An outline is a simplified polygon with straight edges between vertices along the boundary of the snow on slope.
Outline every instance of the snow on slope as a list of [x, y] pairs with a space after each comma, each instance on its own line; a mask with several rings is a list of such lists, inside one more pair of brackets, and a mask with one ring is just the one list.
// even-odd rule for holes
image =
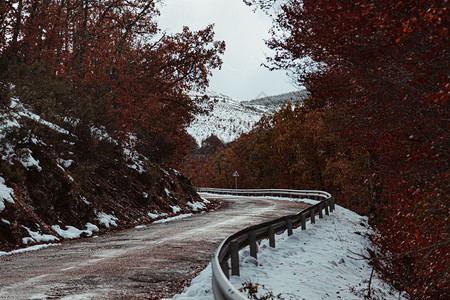
[[6, 201], [12, 203], [14, 203], [13, 197], [12, 196], [14, 193], [12, 188], [6, 186], [4, 178], [0, 176], [0, 213], [4, 210], [5, 206], [4, 202]]
[[[249, 132], [253, 126], [264, 114], [270, 111], [261, 109], [244, 105], [228, 96], [218, 93], [207, 91], [206, 95], [210, 97], [210, 102], [214, 103], [213, 109], [207, 114], [197, 115], [195, 119], [188, 128], [187, 131], [191, 136], [193, 136], [199, 146], [201, 146], [202, 141], [214, 134], [225, 143], [229, 143], [237, 138], [243, 133]], [[192, 94], [191, 97], [201, 96], [204, 94]], [[205, 108], [208, 104], [204, 103], [201, 107]]]
[[[0, 112], [0, 163], [11, 165], [11, 170], [21, 170], [21, 166], [28, 171], [38, 171], [42, 177], [51, 174], [52, 181], [58, 182], [62, 181], [69, 186], [79, 178], [76, 168], [70, 169], [73, 165], [77, 165], [76, 159], [78, 154], [71, 151], [71, 146], [75, 145], [76, 135], [34, 113], [31, 106], [24, 103], [18, 98], [12, 97], [9, 107], [1, 107]], [[53, 220], [54, 224], [42, 222], [41, 215], [33, 212], [39, 209], [27, 203], [34, 203], [32, 199], [24, 196], [27, 187], [21, 182], [12, 187], [22, 186], [23, 190], [16, 188], [22, 196], [17, 198], [13, 188], [7, 185], [16, 183], [9, 173], [9, 179], [1, 172], [3, 168], [0, 172], [0, 231], [4, 231], [0, 236], [0, 250], [9, 249], [37, 243], [58, 242], [60, 238], [69, 239], [91, 236], [100, 231], [99, 227], [95, 223], [106, 228], [122, 226], [126, 222], [132, 224], [138, 220], [149, 222], [145, 217], [146, 213], [141, 201], [138, 209], [142, 210], [140, 219], [132, 219], [129, 213], [122, 214], [116, 210], [119, 216], [96, 210], [97, 204], [87, 200], [89, 192], [83, 189], [79, 190], [83, 185], [77, 183], [77, 193], [70, 188], [71, 195], [66, 197], [78, 202], [59, 208], [67, 211], [70, 217], [71, 210], [80, 209], [83, 218], [90, 218], [92, 223], [88, 222], [80, 228], [71, 225], [78, 221], [72, 218]], [[184, 217], [190, 216], [194, 212], [207, 211], [209, 202], [202, 202], [192, 201], [198, 197], [191, 197], [185, 192], [175, 176], [182, 176], [178, 171], [171, 169], [173, 175], [161, 168], [164, 174], [159, 181], [160, 187], [164, 186], [166, 193], [167, 201], [181, 203], [181, 199], [190, 199], [183, 208], [178, 205], [173, 207], [174, 220], [179, 216]], [[149, 160], [135, 149], [136, 137], [130, 133], [130, 140], [121, 144], [125, 162], [128, 167], [142, 174], [148, 170], [145, 166], [144, 160]], [[101, 140], [107, 140], [117, 146], [119, 142], [110, 137], [104, 128], [98, 128], [91, 126], [92, 137]], [[40, 136], [40, 131], [27, 123], [31, 121], [51, 129], [55, 134], [46, 139], [45, 130]], [[153, 183], [141, 183], [134, 179], [136, 186], [142, 184], [139, 189], [144, 190], [149, 186], [153, 190], [159, 190]], [[147, 213], [153, 219], [168, 218], [168, 213]], [[66, 119], [64, 126], [70, 128], [79, 120]], [[0, 251], [0, 256], [21, 253], [21, 249], [8, 252]], [[54, 204], [47, 200], [44, 210], [48, 208], [55, 212]], [[11, 242], [5, 238], [9, 234], [20, 237]], [[120, 174], [120, 169], [108, 166], [115, 175]], [[41, 249], [43, 247], [27, 247], [25, 251]], [[63, 197], [63, 191], [56, 190], [57, 197]], [[143, 198], [148, 200], [149, 194], [142, 191]], [[38, 146], [51, 150], [42, 152]], [[22, 211], [24, 201], [28, 210]], [[73, 216], [80, 216], [79, 211], [75, 211]], [[38, 158], [42, 158], [44, 163], [42, 167]], [[126, 215], [125, 221], [117, 217]], [[14, 201], [20, 199], [19, 205]], [[61, 146], [62, 142], [68, 146]], [[105, 199], [105, 206], [109, 206]], [[118, 206], [121, 211], [122, 206]], [[182, 193], [183, 198], [179, 197]]]
[[[365, 299], [369, 292], [369, 284], [372, 299], [405, 299], [405, 297], [385, 283], [374, 273], [371, 280], [372, 269], [367, 260], [363, 259], [361, 255], [368, 257], [367, 248], [372, 248], [368, 235], [372, 233], [366, 218], [337, 205], [334, 212], [313, 224], [308, 223], [305, 231], [296, 229], [290, 238], [285, 234], [276, 236], [276, 248], [269, 247], [267, 240], [262, 241], [259, 247], [257, 260], [250, 256], [248, 247], [240, 251], [240, 277], [232, 276], [231, 281], [234, 286], [239, 289], [247, 283], [258, 284], [258, 297], [267, 296], [271, 293], [275, 299], [294, 299]], [[211, 264], [192, 281], [190, 286], [181, 294], [173, 296], [173, 300], [214, 299], [211, 281]], [[287, 198], [269, 198], [281, 200], [294, 201]], [[313, 200], [301, 199], [304, 202], [317, 203]]]

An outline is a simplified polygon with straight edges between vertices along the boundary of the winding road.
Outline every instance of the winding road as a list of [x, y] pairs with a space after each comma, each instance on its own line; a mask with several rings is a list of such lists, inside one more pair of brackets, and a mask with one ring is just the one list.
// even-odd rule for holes
[[208, 265], [214, 251], [223, 239], [240, 229], [285, 215], [295, 213], [309, 205], [304, 203], [273, 200], [265, 198], [218, 196], [205, 195], [206, 199], [221, 199], [225, 203], [221, 209], [179, 220], [158, 224], [150, 224], [143, 228], [112, 232], [95, 238], [88, 238], [71, 241], [55, 246], [32, 252], [0, 257], [0, 299], [156, 299], [170, 297], [182, 291], [198, 273], [202, 269]]

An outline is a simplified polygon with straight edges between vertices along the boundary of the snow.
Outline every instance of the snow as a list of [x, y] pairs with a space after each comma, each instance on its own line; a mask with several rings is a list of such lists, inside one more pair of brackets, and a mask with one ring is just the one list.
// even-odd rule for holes
[[86, 231], [97, 232], [99, 232], [99, 230], [98, 226], [95, 225], [89, 222], [87, 223], [86, 224]]
[[175, 206], [171, 206], [173, 213], [176, 214], [182, 211], [182, 209], [177, 205]]
[[[187, 131], [196, 141], [198, 145], [201, 145], [202, 141], [214, 134], [223, 142], [228, 143], [234, 140], [242, 134], [249, 132], [255, 123], [258, 122], [266, 111], [246, 106], [228, 96], [210, 91], [205, 92], [211, 99], [209, 103], [203, 103], [199, 105], [203, 108], [206, 108], [211, 102], [214, 105], [212, 110], [207, 114], [203, 114], [197, 115], [193, 121], [187, 129]], [[194, 98], [203, 94], [192, 94], [191, 97]]]
[[99, 212], [98, 214], [97, 212], [97, 221], [101, 224], [108, 228], [111, 226], [117, 226], [116, 220], [117, 222], [118, 218], [114, 216], [103, 212]]
[[210, 201], [205, 198], [201, 197], [201, 198], [204, 203], [210, 204]]
[[85, 204], [89, 205], [92, 203], [90, 202], [85, 198], [87, 197], [81, 196], [81, 198]]
[[[240, 277], [232, 276], [230, 281], [238, 290], [246, 283], [258, 284], [258, 297], [266, 295], [270, 292], [275, 296], [279, 295], [283, 299], [364, 299], [368, 292], [369, 281], [372, 273], [372, 268], [362, 256], [369, 256], [366, 248], [372, 248], [369, 236], [372, 232], [366, 218], [337, 205], [336, 210], [322, 219], [316, 219], [316, 224], [307, 223], [307, 230], [295, 229], [293, 235], [288, 238], [287, 233], [276, 236], [276, 248], [269, 247], [267, 239], [260, 242], [257, 259], [250, 256], [248, 247], [240, 251]], [[173, 296], [173, 300], [202, 299], [214, 299], [211, 283], [211, 267], [210, 265], [192, 281], [190, 286], [181, 294]], [[374, 273], [371, 283], [371, 291], [373, 299], [399, 299], [399, 292], [394, 291]], [[266, 197], [271, 199], [297, 201], [292, 199]], [[302, 199], [303, 202], [318, 203], [314, 200]]]
[[188, 201], [186, 204], [192, 211], [196, 211], [205, 209], [206, 207], [206, 205], [204, 203], [200, 202], [192, 202]]
[[188, 213], [186, 214], [182, 214], [172, 217], [170, 217], [165, 219], [161, 219], [153, 222], [153, 224], [164, 223], [176, 220], [178, 220], [189, 217], [193, 215], [192, 213]]
[[66, 160], [61, 158], [58, 158], [57, 160], [58, 164], [63, 166], [66, 169], [70, 167], [74, 161], [71, 159]]
[[155, 219], [159, 217], [159, 215], [158, 214], [150, 213], [149, 211], [148, 215], [150, 218]]
[[172, 299], [175, 300], [214, 300], [212, 288], [212, 273], [211, 264], [209, 264], [197, 277], [193, 279], [190, 286], [184, 290], [182, 294], [175, 295]]
[[35, 232], [30, 229], [27, 227], [22, 225], [23, 228], [27, 230], [32, 240], [28, 239], [27, 238], [27, 242], [23, 244], [27, 244], [30, 242], [46, 242], [59, 241], [59, 238], [56, 237], [52, 235], [47, 234], [43, 234], [39, 232]]
[[128, 140], [123, 142], [122, 145], [122, 149], [124, 154], [127, 159], [127, 166], [130, 168], [135, 170], [141, 174], [145, 171], [143, 159], [142, 161], [141, 157], [141, 155], [144, 160], [146, 158], [144, 157], [135, 150], [136, 143], [137, 141], [137, 137], [130, 133], [129, 135], [129, 139]]
[[81, 230], [73, 226], [65, 225], [66, 229], [62, 229], [59, 225], [54, 225], [50, 227], [60, 236], [65, 239], [73, 239], [81, 237], [83, 233], [87, 235], [88, 236], [92, 236], [93, 232], [98, 232], [99, 228], [95, 225], [91, 223], [87, 223], [86, 226], [87, 230]]
[[20, 125], [16, 119], [11, 120], [7, 119], [3, 121], [6, 123], [4, 124], [2, 124], [1, 127], [2, 131], [2, 135], [1, 138], [4, 138], [4, 134], [3, 131], [8, 128], [13, 127], [20, 127]]
[[12, 188], [6, 186], [4, 178], [0, 176], [0, 214], [5, 208], [4, 201], [6, 201], [10, 203], [14, 203], [13, 197], [14, 193]]
[[0, 251], [0, 256], [3, 256], [17, 254], [26, 252], [30, 251], [34, 251], [38, 250], [52, 246], [60, 245], [62, 245], [58, 243], [54, 243], [52, 244], [45, 244], [35, 245], [28, 247], [15, 250], [8, 252], [6, 252]]
[[130, 168], [135, 170], [141, 174], [144, 172], [144, 162], [139, 158], [140, 156], [138, 152], [133, 149], [129, 148], [123, 148], [123, 152], [126, 158], [127, 157], [128, 158], [128, 162], [127, 166]]
[[[1, 115], [2, 119], [0, 125], [0, 140], [4, 138], [8, 132], [13, 128], [21, 128], [20, 119], [27, 118], [35, 121], [41, 124], [51, 128], [59, 133], [69, 135], [70, 133], [66, 130], [54, 124], [44, 120], [39, 116], [33, 113], [28, 109], [16, 98], [11, 98], [11, 103], [9, 113]], [[30, 149], [26, 148], [19, 150], [14, 148], [10, 143], [2, 142], [0, 148], [2, 152], [2, 159], [9, 162], [12, 166], [13, 160], [17, 160], [27, 169], [35, 167], [40, 172], [42, 169], [39, 164], [39, 160], [34, 158]], [[46, 144], [34, 135], [25, 138], [35, 144], [41, 144], [45, 145]]]
[[[170, 222], [171, 221], [177, 220], [189, 217], [193, 215], [192, 213], [180, 214], [172, 217], [166, 218], [169, 215], [166, 213], [159, 213], [161, 214], [148, 212], [147, 214], [151, 219], [164, 218], [153, 222], [154, 224]], [[193, 211], [196, 212], [196, 211], [206, 209], [206, 207], [204, 203], [200, 202], [192, 202], [188, 201], [186, 205]], [[174, 214], [178, 214], [178, 213], [182, 212], [182, 210], [180, 206], [176, 205], [177, 206], [169, 206], [171, 207]], [[140, 226], [145, 226], [143, 225], [137, 225]], [[140, 227], [134, 227], [137, 228], [142, 228]], [[205, 199], [205, 200], [209, 202], [209, 201]]]
[[30, 149], [26, 148], [23, 148], [24, 152], [23, 156], [20, 161], [21, 163], [27, 170], [33, 167], [35, 167], [39, 172], [43, 170], [42, 169], [39, 164], [39, 160], [37, 160], [32, 156], [32, 152]]
[[29, 237], [25, 237], [23, 238], [22, 239], [22, 244], [29, 245], [27, 244], [32, 244], [36, 242], [33, 238]]
[[10, 165], [13, 165], [13, 163], [12, 159], [17, 157], [14, 147], [9, 143], [4, 143], [3, 148], [0, 148], [1, 151], [2, 149], [4, 153], [2, 156], [2, 160], [7, 161], [8, 161]]
[[26, 117], [46, 126], [62, 134], [70, 135], [69, 131], [66, 130], [62, 128], [57, 125], [42, 119], [39, 115], [33, 113], [27, 109], [25, 107], [22, 103], [19, 102], [19, 99], [15, 98], [11, 98], [11, 106], [9, 106], [13, 109], [18, 109], [18, 113], [15, 113], [16, 116], [21, 117]]
[[94, 126], [92, 126], [90, 127], [91, 133], [92, 135], [96, 137], [100, 140], [106, 140], [116, 145], [119, 143], [109, 135], [104, 127], [99, 128]]

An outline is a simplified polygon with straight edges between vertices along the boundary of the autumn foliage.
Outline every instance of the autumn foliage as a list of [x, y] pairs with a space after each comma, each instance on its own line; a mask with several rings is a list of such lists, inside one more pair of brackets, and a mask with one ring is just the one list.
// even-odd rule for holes
[[[141, 1], [107, 0], [103, 1], [89, 0], [8, 0], [0, 2], [0, 55], [5, 58], [12, 69], [18, 64], [45, 67], [47, 72], [73, 86], [77, 99], [72, 105], [72, 116], [87, 126], [105, 127], [110, 135], [127, 144], [136, 135], [139, 149], [154, 160], [171, 163], [180, 161], [187, 149], [185, 128], [199, 108], [187, 95], [190, 90], [206, 88], [211, 70], [221, 66], [220, 54], [224, 51], [225, 43], [214, 41], [213, 25], [194, 33], [185, 27], [181, 33], [170, 35], [159, 30], [156, 21], [158, 0]], [[4, 79], [5, 83], [15, 76], [8, 75]]]
[[448, 41], [448, 0], [398, 1], [296, 0], [286, 1], [264, 0], [247, 0], [246, 3], [275, 12], [272, 38], [266, 43], [276, 52], [267, 62], [269, 68], [290, 70], [295, 78], [312, 93], [303, 106], [287, 107], [260, 122], [253, 131], [216, 156], [205, 158], [205, 165], [194, 170], [194, 181], [232, 187], [231, 174], [235, 168], [241, 172], [241, 187], [322, 188], [332, 192], [341, 204], [369, 216], [376, 231], [374, 242], [379, 252], [372, 259], [374, 264], [398, 289], [407, 293], [414, 299], [447, 299], [450, 295], [449, 273], [450, 257], [449, 220], [450, 204], [448, 200], [449, 170], [449, 119], [448, 101], [450, 93]]

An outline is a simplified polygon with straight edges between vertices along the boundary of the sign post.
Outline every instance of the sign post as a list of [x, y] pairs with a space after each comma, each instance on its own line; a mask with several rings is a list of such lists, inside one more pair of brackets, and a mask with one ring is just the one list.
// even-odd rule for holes
[[237, 178], [240, 176], [238, 172], [237, 173], [237, 169], [232, 176], [235, 178], [235, 189], [237, 189]]

